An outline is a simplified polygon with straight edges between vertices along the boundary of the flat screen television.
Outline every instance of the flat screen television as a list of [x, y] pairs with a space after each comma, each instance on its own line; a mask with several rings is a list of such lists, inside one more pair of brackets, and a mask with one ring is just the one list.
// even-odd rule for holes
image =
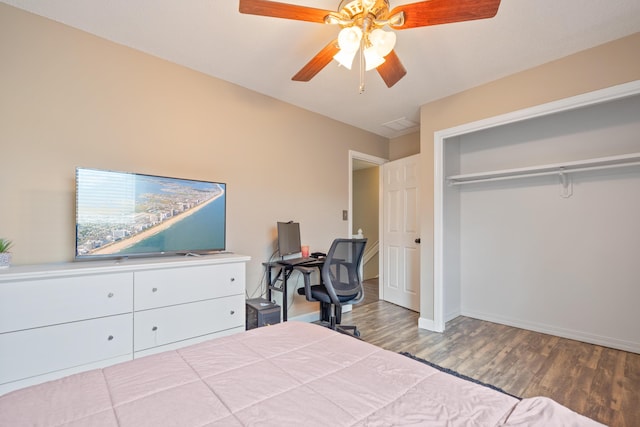
[[76, 259], [83, 259], [192, 254], [201, 254], [224, 251], [226, 240], [226, 183], [211, 182], [123, 172], [83, 168], [76, 168]]

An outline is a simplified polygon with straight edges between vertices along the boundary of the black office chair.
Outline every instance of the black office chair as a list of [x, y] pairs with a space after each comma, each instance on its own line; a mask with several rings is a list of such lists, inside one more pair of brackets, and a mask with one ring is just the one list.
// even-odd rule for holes
[[303, 273], [304, 281], [304, 288], [298, 288], [298, 294], [306, 296], [307, 301], [320, 302], [320, 322], [331, 329], [346, 333], [350, 332], [357, 337], [361, 335], [355, 326], [349, 326], [341, 325], [342, 306], [346, 304], [356, 304], [362, 301], [364, 297], [364, 290], [360, 273], [360, 268], [367, 239], [336, 239], [331, 245], [321, 269], [321, 284], [311, 285], [311, 273], [316, 270], [310, 267], [298, 266], [294, 268]]

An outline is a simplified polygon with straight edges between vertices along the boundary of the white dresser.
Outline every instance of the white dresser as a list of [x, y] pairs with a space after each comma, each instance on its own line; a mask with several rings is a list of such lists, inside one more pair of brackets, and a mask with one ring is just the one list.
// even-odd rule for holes
[[100, 261], [14, 267], [0, 271], [0, 394], [19, 388], [82, 371], [105, 366], [162, 351], [180, 347], [215, 337], [243, 331], [245, 327], [245, 265], [250, 257], [234, 254], [219, 254], [210, 256], [137, 259], [122, 261]]

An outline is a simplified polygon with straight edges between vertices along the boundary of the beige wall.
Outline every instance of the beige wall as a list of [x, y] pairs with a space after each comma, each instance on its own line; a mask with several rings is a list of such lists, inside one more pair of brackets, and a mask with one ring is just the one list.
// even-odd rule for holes
[[[376, 166], [358, 170], [353, 172], [353, 179], [352, 183], [353, 187], [353, 234], [357, 234], [358, 229], [362, 229], [365, 236], [368, 240], [367, 249], [368, 250], [379, 241], [379, 172], [380, 168]], [[375, 256], [365, 263], [363, 271], [364, 279], [370, 279], [378, 276], [378, 256]]]
[[396, 160], [420, 153], [420, 132], [410, 133], [396, 138], [390, 139], [389, 146], [389, 160]]
[[434, 132], [486, 118], [636, 80], [640, 78], [640, 32], [631, 36], [584, 51], [507, 77], [425, 105], [421, 107], [421, 166], [424, 179], [421, 188], [422, 226], [421, 283], [421, 319], [433, 319], [433, 148]]
[[[22, 11], [0, 3], [0, 177], [0, 236], [14, 240], [14, 264], [51, 263], [74, 259], [74, 169], [79, 166], [127, 171], [206, 180], [220, 180], [228, 183], [228, 250], [252, 256], [247, 279], [250, 294], [259, 286], [262, 276], [261, 263], [272, 255], [277, 220], [300, 220], [304, 242], [315, 249], [327, 249], [332, 239], [350, 234], [341, 212], [348, 208], [348, 184], [349, 150], [387, 158], [389, 140], [265, 96]], [[322, 184], [306, 188], [311, 180], [320, 178]], [[309, 305], [295, 303], [304, 312]]]

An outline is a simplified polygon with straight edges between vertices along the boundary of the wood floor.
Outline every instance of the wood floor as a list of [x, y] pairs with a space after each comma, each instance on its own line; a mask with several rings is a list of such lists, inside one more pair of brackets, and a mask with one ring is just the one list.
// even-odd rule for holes
[[461, 316], [447, 323], [445, 333], [435, 333], [417, 328], [419, 314], [377, 299], [377, 283], [369, 283], [368, 295], [373, 297], [354, 307], [353, 312], [343, 314], [343, 324], [357, 324], [363, 340], [395, 352], [404, 351], [498, 387], [512, 394], [523, 397], [542, 396], [549, 397], [575, 411], [612, 427], [640, 427], [640, 355]]

